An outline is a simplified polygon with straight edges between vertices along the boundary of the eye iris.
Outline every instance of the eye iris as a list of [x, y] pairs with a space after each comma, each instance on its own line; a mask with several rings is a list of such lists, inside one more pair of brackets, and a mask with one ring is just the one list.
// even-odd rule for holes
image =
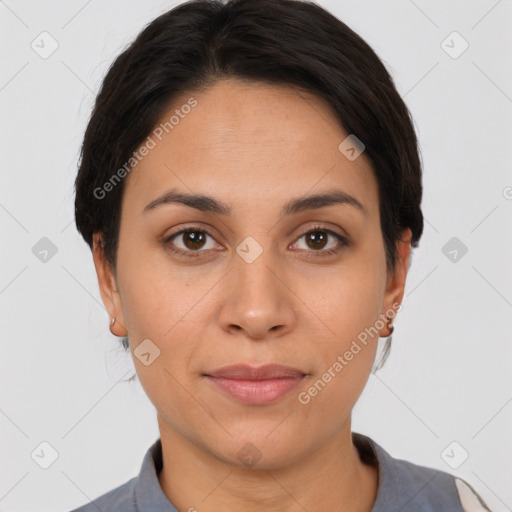
[[190, 249], [200, 249], [204, 245], [205, 239], [205, 235], [203, 232], [195, 230], [191, 230], [183, 232], [183, 237], [185, 246]]
[[[326, 244], [327, 236], [325, 232], [319, 231], [315, 231], [308, 233], [306, 236], [306, 241], [307, 243], [310, 248], [317, 249], [322, 249]], [[308, 242], [313, 242], [313, 245], [309, 245], [311, 244]], [[320, 244], [317, 243], [320, 242]]]
[[[195, 250], [202, 248], [206, 240], [205, 233], [201, 231], [192, 229], [190, 230], [186, 230], [182, 233], [184, 244], [188, 249]], [[328, 236], [324, 231], [318, 230], [310, 232], [305, 235], [307, 244], [310, 248], [318, 250], [324, 248], [327, 242]]]

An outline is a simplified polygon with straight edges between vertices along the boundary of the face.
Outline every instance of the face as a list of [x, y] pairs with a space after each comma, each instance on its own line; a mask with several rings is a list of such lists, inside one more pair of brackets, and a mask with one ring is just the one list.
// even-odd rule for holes
[[[182, 96], [162, 118], [165, 123], [179, 109], [172, 128], [153, 138], [156, 143], [126, 177], [118, 249], [116, 281], [105, 262], [95, 236], [94, 258], [103, 300], [115, 321], [116, 335], [128, 335], [137, 373], [144, 390], [156, 408], [162, 437], [172, 435], [223, 461], [241, 466], [244, 452], [260, 453], [262, 467], [273, 468], [305, 458], [349, 423], [351, 410], [363, 389], [374, 362], [378, 336], [388, 334], [384, 315], [403, 299], [411, 232], [405, 231], [396, 272], [387, 275], [383, 239], [380, 225], [377, 183], [364, 153], [353, 161], [337, 148], [348, 135], [340, 128], [328, 106], [318, 98], [289, 88], [225, 80], [201, 92]], [[178, 195], [179, 202], [157, 200], [170, 191]], [[245, 365], [238, 373], [221, 370], [231, 365]], [[289, 368], [270, 368], [258, 375], [257, 370], [271, 363]], [[209, 196], [210, 200], [185, 200], [185, 196]], [[331, 199], [306, 200], [313, 195], [332, 195]]]

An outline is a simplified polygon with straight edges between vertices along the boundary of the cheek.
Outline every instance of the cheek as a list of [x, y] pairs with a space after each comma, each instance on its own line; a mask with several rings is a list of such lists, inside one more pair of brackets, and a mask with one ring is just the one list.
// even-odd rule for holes
[[[374, 325], [378, 319], [381, 311], [384, 289], [384, 271], [379, 261], [375, 260], [367, 263], [360, 261], [354, 264], [350, 263], [325, 275], [322, 279], [312, 276], [303, 281], [304, 288], [297, 293], [307, 298], [308, 308], [323, 321], [323, 335], [319, 333], [319, 337], [331, 340], [327, 344], [331, 350], [340, 350], [352, 340], [357, 338], [359, 334]], [[316, 282], [316, 291], [312, 291], [310, 282]]]
[[371, 370], [375, 358], [379, 336], [379, 330], [375, 325], [379, 317], [378, 304], [374, 293], [360, 294], [350, 296], [341, 296], [336, 308], [335, 304], [331, 303], [332, 308], [328, 322], [334, 332], [325, 337], [319, 338], [316, 345], [318, 361], [319, 378], [330, 387], [330, 392], [325, 394], [323, 400], [335, 400], [338, 404], [345, 403], [350, 406], [356, 400], [363, 388]]
[[314, 351], [310, 357], [316, 362], [315, 367], [317, 371], [302, 389], [303, 393], [299, 401], [304, 407], [304, 413], [317, 424], [320, 431], [325, 428], [336, 429], [345, 421], [361, 394], [368, 380], [376, 355], [379, 329], [374, 328], [379, 316], [379, 296], [372, 288], [345, 281], [343, 290], [336, 291], [328, 302], [330, 306], [329, 313], [325, 318], [330, 328], [328, 335], [320, 336], [315, 340]]
[[[325, 280], [322, 294], [310, 295], [311, 302], [307, 305], [323, 320], [322, 334], [319, 332], [314, 345], [315, 353], [313, 357], [317, 360], [319, 373], [314, 379], [320, 379], [316, 387], [321, 390], [322, 397], [317, 399], [318, 403], [336, 403], [337, 414], [341, 413], [339, 408], [350, 410], [364, 387], [374, 362], [381, 325], [379, 321], [382, 304], [385, 269], [378, 257], [378, 250], [372, 258], [371, 254], [366, 258], [361, 253], [356, 262], [348, 264]], [[327, 407], [324, 414], [329, 414]]]
[[165, 387], [177, 385], [172, 376], [183, 382], [198, 343], [198, 329], [202, 325], [198, 318], [208, 301], [205, 298], [214, 283], [213, 277], [195, 280], [191, 285], [190, 275], [179, 267], [169, 265], [167, 261], [159, 255], [151, 257], [159, 249], [155, 249], [144, 255], [119, 251], [118, 273], [121, 292], [123, 314], [133, 353], [142, 341], [148, 339], [157, 347], [158, 358], [147, 368], [137, 358], [137, 351], [134, 355], [134, 362], [141, 381], [151, 398], [157, 394], [168, 391]]
[[[123, 311], [129, 336], [133, 360], [139, 380], [146, 394], [157, 410], [166, 417], [168, 423], [173, 425], [176, 430], [185, 432], [188, 422], [196, 422], [204, 423], [205, 419], [198, 408], [196, 402], [188, 390], [192, 389], [190, 378], [190, 364], [196, 354], [198, 337], [198, 324], [193, 306], [207, 290], [192, 290], [188, 285], [169, 278], [161, 278], [162, 274], [155, 268], [140, 264], [140, 270], [125, 280], [123, 291]], [[136, 349], [142, 341], [147, 339], [151, 340], [150, 349], [157, 355], [148, 366], [138, 356], [141, 351]], [[188, 411], [186, 415], [182, 414], [184, 410]]]
[[[125, 323], [131, 339], [135, 344], [146, 338], [164, 341], [170, 336], [177, 323], [186, 316], [193, 303], [198, 301], [201, 295], [202, 286], [191, 286], [186, 272], [178, 267], [170, 265], [165, 256], [165, 250], [161, 248], [147, 248], [143, 251], [143, 244], [120, 243], [119, 254], [118, 272]], [[138, 245], [138, 249], [126, 250], [127, 245]]]

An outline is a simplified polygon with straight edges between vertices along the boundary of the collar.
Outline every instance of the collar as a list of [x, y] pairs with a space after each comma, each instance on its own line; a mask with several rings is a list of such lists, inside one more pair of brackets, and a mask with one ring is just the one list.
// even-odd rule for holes
[[[439, 472], [433, 469], [423, 468], [420, 475], [415, 473], [416, 466], [405, 461], [395, 459], [378, 444], [370, 438], [360, 433], [352, 432], [353, 442], [356, 447], [363, 462], [377, 467], [379, 476], [377, 496], [371, 512], [383, 512], [392, 508], [398, 503], [406, 503], [410, 500], [436, 477]], [[142, 512], [158, 511], [163, 512], [178, 512], [163, 492], [158, 479], [158, 475], [163, 465], [161, 439], [159, 438], [151, 446], [146, 453], [143, 460], [140, 473], [135, 483], [135, 498], [136, 510]], [[408, 490], [409, 496], [404, 496], [404, 489]], [[419, 482], [417, 476], [421, 477]]]

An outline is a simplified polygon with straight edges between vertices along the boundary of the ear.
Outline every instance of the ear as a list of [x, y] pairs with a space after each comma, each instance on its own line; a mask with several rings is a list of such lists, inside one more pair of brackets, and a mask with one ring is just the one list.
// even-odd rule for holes
[[[94, 263], [98, 280], [99, 287], [102, 300], [110, 316], [110, 330], [115, 335], [121, 337], [127, 336], [122, 309], [121, 300], [117, 285], [115, 274], [110, 264], [106, 261], [103, 248], [103, 239], [101, 231], [93, 234], [93, 246], [92, 250]], [[111, 324], [112, 318], [115, 318], [115, 324]]]
[[408, 228], [401, 232], [401, 239], [396, 242], [398, 255], [394, 272], [388, 274], [384, 299], [382, 315], [384, 317], [392, 311], [396, 317], [398, 311], [398, 307], [402, 302], [406, 283], [406, 279], [410, 264], [410, 260], [412, 233], [411, 229]]

